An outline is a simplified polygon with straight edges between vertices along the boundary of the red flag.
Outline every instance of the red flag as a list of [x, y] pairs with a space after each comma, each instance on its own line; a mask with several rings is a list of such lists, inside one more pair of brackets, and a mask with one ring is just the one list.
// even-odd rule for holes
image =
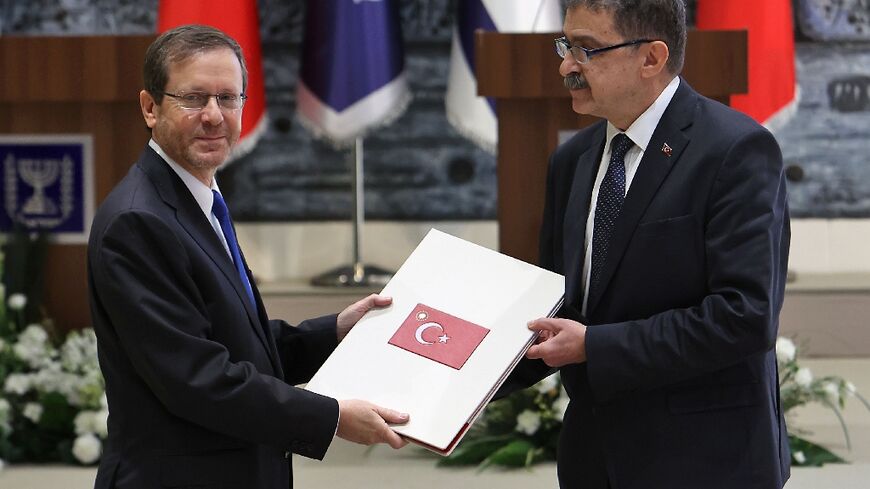
[[748, 29], [748, 94], [731, 96], [731, 106], [749, 115], [759, 122], [768, 126], [785, 118], [793, 111], [796, 100], [796, 87], [793, 21], [791, 0], [699, 0], [696, 25], [697, 29]]
[[418, 304], [391, 338], [388, 343], [458, 370], [462, 367], [490, 330], [483, 327], [448, 314], [423, 304]]
[[174, 27], [185, 24], [203, 24], [212, 26], [221, 30], [236, 40], [242, 48], [248, 72], [247, 99], [243, 110], [241, 136], [234, 149], [231, 160], [250, 151], [266, 127], [265, 96], [257, 4], [256, 0], [161, 0], [159, 6], [157, 28], [161, 33]]

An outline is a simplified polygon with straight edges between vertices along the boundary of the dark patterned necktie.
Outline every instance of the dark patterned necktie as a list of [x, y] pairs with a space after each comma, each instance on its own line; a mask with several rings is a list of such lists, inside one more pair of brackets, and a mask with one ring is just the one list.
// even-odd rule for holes
[[598, 287], [606, 259], [610, 240], [624, 201], [626, 180], [626, 171], [624, 161], [625, 154], [634, 144], [624, 133], [615, 135], [611, 142], [611, 158], [606, 172], [600, 187], [595, 209], [589, 295]]
[[234, 231], [227, 206], [220, 193], [214, 190], [213, 191], [214, 198], [212, 211], [218, 219], [224, 236], [236, 269], [241, 281], [244, 286], [251, 304], [256, 308], [252, 287], [248, 278]]

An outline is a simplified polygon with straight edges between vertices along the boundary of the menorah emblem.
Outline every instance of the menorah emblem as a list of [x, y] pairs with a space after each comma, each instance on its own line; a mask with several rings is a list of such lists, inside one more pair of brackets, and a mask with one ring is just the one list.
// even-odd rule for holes
[[45, 194], [45, 188], [53, 184], [58, 178], [60, 171], [59, 161], [50, 159], [21, 159], [18, 163], [18, 169], [22, 180], [34, 188], [34, 193], [25, 203], [22, 210], [25, 214], [34, 215], [40, 215], [57, 214], [58, 210], [57, 205], [49, 198]]

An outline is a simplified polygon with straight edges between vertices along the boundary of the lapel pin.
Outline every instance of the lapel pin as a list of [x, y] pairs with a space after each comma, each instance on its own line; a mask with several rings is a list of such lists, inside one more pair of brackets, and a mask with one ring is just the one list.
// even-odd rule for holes
[[661, 149], [662, 152], [668, 157], [670, 157], [672, 153], [672, 148], [666, 143], [664, 143]]

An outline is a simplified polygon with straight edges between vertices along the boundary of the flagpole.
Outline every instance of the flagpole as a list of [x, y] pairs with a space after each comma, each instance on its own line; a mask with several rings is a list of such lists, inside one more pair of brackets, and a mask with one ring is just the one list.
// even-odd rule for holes
[[342, 266], [313, 278], [311, 284], [319, 286], [357, 286], [361, 287], [384, 286], [394, 274], [377, 266], [365, 265], [362, 261], [362, 233], [365, 217], [364, 190], [364, 146], [362, 137], [356, 137], [351, 155], [353, 162], [353, 178], [352, 185], [354, 196], [353, 223], [353, 263], [349, 266]]

